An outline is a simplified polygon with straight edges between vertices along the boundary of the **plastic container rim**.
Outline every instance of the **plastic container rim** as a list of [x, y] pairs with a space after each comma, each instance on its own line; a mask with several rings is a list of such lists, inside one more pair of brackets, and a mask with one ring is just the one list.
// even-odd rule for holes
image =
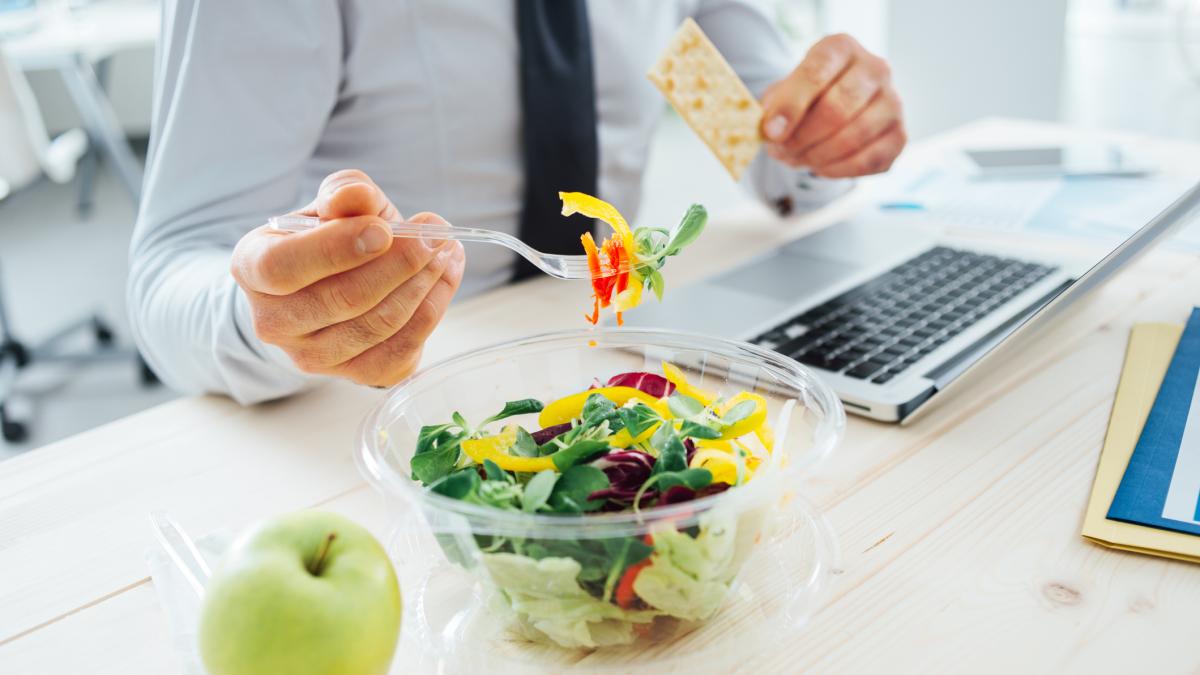
[[389, 463], [379, 461], [373, 449], [383, 415], [396, 404], [406, 402], [406, 391], [432, 374], [462, 363], [514, 350], [561, 342], [595, 341], [596, 345], [677, 347], [702, 351], [744, 361], [752, 360], [786, 385], [809, 392], [824, 415], [814, 432], [814, 445], [805, 455], [805, 461], [793, 463], [787, 473], [813, 465], [825, 457], [841, 438], [845, 427], [845, 413], [840, 401], [831, 389], [801, 364], [776, 352], [741, 341], [665, 329], [595, 328], [548, 332], [506, 341], [446, 358], [422, 368], [392, 387], [387, 394], [366, 416], [360, 426], [357, 460], [363, 473], [374, 486], [390, 497], [397, 493], [408, 502], [463, 516], [474, 522], [482, 521], [501, 530], [538, 532], [540, 536], [569, 535], [633, 528], [643, 531], [656, 522], [691, 519], [719, 505], [723, 506], [762, 497], [753, 487], [758, 481], [696, 500], [633, 512], [595, 513], [576, 515], [539, 514], [504, 510], [466, 502], [430, 492]]

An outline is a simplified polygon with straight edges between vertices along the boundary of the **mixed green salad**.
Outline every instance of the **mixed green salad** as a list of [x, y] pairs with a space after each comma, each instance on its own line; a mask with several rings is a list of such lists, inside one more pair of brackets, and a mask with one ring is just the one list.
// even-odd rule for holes
[[[431, 491], [446, 497], [505, 511], [572, 516], [619, 512], [646, 512], [660, 506], [683, 503], [743, 485], [752, 478], [773, 447], [764, 398], [746, 391], [724, 399], [689, 384], [680, 368], [664, 362], [663, 373], [626, 372], [548, 404], [532, 399], [509, 401], [493, 416], [473, 424], [455, 412], [447, 423], [422, 427], [411, 463], [412, 477]], [[682, 517], [675, 522], [646, 519], [655, 524], [637, 536], [567, 539], [551, 537], [472, 534], [471, 551], [463, 551], [461, 542], [445, 536], [441, 542], [451, 560], [486, 573], [518, 620], [518, 629], [529, 639], [548, 640], [565, 647], [594, 647], [629, 643], [655, 630], [655, 623], [706, 620], [719, 609], [734, 577], [759, 532], [757, 516], [707, 512], [697, 518]], [[537, 415], [536, 430], [513, 423], [513, 417]]]

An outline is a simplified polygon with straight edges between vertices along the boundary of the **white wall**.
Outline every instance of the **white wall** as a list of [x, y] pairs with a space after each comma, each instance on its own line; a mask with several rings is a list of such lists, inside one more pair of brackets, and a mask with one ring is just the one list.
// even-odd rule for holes
[[869, 50], [885, 57], [888, 53], [888, 24], [892, 5], [898, 4], [897, 10], [904, 11], [903, 2], [895, 3], [891, 0], [824, 0], [823, 11], [827, 33], [847, 33], [853, 36]]
[[[1089, 128], [1117, 129], [1178, 138], [1200, 139], [1200, 2], [1190, 0], [1194, 8], [1189, 15], [1181, 14], [1180, 4], [1122, 11], [1092, 3], [1078, 3], [1068, 17], [1064, 120]], [[1191, 58], [1193, 73], [1186, 65], [1184, 58]], [[1181, 46], [1179, 30], [1185, 28]]]
[[911, 136], [920, 137], [985, 116], [1000, 115], [1040, 119], [1060, 118], [1066, 0], [892, 0], [887, 15], [886, 47], [906, 109]]

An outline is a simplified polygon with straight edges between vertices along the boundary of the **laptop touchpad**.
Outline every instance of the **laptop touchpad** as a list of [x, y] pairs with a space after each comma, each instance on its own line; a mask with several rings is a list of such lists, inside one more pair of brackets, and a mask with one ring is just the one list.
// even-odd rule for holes
[[742, 337], [747, 327], [759, 323], [785, 309], [787, 304], [758, 293], [746, 292], [726, 286], [721, 283], [701, 282], [668, 292], [663, 303], [656, 303], [652, 298], [634, 311], [626, 315], [626, 324], [635, 327], [651, 327], [693, 331], [727, 337]]
[[841, 261], [835, 261], [813, 256], [781, 254], [775, 254], [734, 269], [718, 277], [716, 282], [720, 285], [757, 295], [764, 295], [791, 305], [813, 292], [821, 290], [857, 274], [861, 268]]

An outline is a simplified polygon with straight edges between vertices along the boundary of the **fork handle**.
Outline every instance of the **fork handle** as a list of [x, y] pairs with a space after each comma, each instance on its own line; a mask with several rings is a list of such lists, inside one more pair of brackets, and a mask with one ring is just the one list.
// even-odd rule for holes
[[[452, 226], [440, 226], [404, 221], [388, 221], [393, 237], [441, 240], [449, 239], [472, 242], [495, 243], [504, 234], [490, 230], [474, 228], [463, 228]], [[313, 229], [321, 225], [322, 221], [317, 217], [290, 215], [270, 217], [267, 224], [271, 229], [282, 232], [295, 233]]]

